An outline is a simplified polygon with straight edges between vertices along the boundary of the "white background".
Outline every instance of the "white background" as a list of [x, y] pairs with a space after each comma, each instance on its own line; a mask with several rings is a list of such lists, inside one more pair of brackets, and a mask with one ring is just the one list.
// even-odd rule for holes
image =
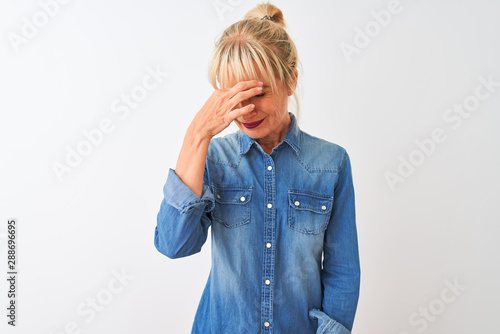
[[[213, 91], [207, 80], [208, 61], [217, 35], [258, 3], [250, 0], [192, 1], [69, 1], [32, 36], [15, 48], [8, 36], [21, 35], [25, 20], [44, 19], [38, 1], [1, 0], [0, 5], [0, 107], [0, 207], [1, 277], [7, 277], [5, 237], [8, 217], [18, 219], [18, 327], [6, 325], [7, 280], [0, 280], [1, 333], [188, 333], [210, 269], [210, 238], [199, 254], [173, 261], [156, 251], [152, 239], [168, 169], [174, 167], [187, 125]], [[283, 11], [302, 64], [299, 92], [301, 99], [300, 125], [304, 131], [344, 146], [351, 156], [355, 188], [362, 277], [361, 294], [353, 332], [362, 334], [467, 333], [497, 332], [500, 291], [498, 287], [499, 264], [500, 132], [500, 87], [496, 87], [460, 124], [442, 119], [450, 107], [472, 100], [480, 77], [500, 82], [500, 46], [498, 42], [500, 2], [492, 0], [459, 1], [401, 0], [389, 23], [371, 38], [371, 42], [348, 60], [341, 50], [342, 43], [354, 45], [357, 32], [376, 22], [372, 13], [387, 9], [389, 1], [273, 1]], [[65, 163], [68, 147], [74, 149], [85, 139], [82, 131], [95, 129], [106, 118], [115, 126], [72, 171], [58, 178], [52, 164]], [[113, 112], [112, 104], [141, 85], [148, 67], [170, 73], [127, 115]], [[399, 158], [421, 158], [418, 166], [391, 189], [384, 174], [398, 172]], [[447, 138], [428, 154], [419, 156], [417, 143], [428, 138], [439, 127]], [[91, 319], [89, 301], [97, 297], [104, 303]], [[123, 286], [114, 281], [113, 270], [130, 276]], [[463, 288], [454, 294], [445, 282], [457, 282]], [[227, 4], [226, 12], [218, 12], [214, 4]]]

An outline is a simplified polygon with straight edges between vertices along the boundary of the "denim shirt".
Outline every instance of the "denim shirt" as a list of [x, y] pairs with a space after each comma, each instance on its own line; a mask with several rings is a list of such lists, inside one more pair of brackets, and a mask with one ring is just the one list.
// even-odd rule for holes
[[293, 114], [289, 113], [292, 121], [289, 131], [280, 144], [268, 155], [256, 141], [241, 131], [210, 140], [204, 174], [204, 183], [201, 198], [190, 190], [170, 168], [163, 190], [164, 196], [157, 216], [154, 243], [158, 251], [170, 258], [181, 258], [199, 252], [207, 239], [208, 230], [211, 225], [211, 269], [194, 319], [192, 333], [207, 334], [273, 333], [278, 334], [338, 333], [348, 334], [352, 329], [359, 296], [360, 270], [355, 216], [354, 193], [350, 161], [346, 150], [340, 146], [312, 136], [300, 130]]

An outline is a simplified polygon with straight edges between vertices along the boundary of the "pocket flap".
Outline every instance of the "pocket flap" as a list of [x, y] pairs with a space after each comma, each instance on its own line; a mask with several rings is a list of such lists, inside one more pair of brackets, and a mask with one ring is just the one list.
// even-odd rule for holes
[[247, 204], [251, 199], [251, 187], [221, 187], [213, 185], [213, 194], [215, 198], [215, 201], [221, 204]]
[[332, 211], [333, 196], [329, 196], [317, 193], [293, 190], [289, 190], [288, 196], [289, 198], [289, 205], [295, 209], [300, 210], [308, 210], [320, 214], [328, 214]]

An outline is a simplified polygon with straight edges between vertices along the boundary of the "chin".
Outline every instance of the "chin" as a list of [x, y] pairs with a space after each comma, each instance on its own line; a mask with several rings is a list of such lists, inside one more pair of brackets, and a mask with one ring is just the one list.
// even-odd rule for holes
[[266, 133], [261, 129], [248, 129], [243, 127], [242, 131], [246, 134], [253, 139], [259, 139], [265, 137]]

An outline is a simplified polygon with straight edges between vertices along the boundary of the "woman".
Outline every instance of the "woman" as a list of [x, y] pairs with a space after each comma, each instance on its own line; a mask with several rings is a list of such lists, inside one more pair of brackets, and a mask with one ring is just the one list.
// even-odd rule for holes
[[[158, 251], [170, 258], [185, 257], [199, 252], [206, 240], [211, 225], [212, 255], [211, 270], [193, 324], [192, 333], [280, 333], [284, 334], [331, 333], [350, 333], [358, 301], [360, 272], [355, 218], [354, 195], [349, 156], [342, 147], [310, 135], [298, 129], [296, 117], [288, 111], [288, 98], [296, 93], [298, 52], [286, 31], [282, 12], [270, 3], [259, 5], [248, 13], [245, 18], [226, 29], [218, 41], [210, 66], [210, 79], [215, 90], [194, 118], [186, 133], [175, 170], [170, 169], [163, 191], [164, 195], [158, 215], [154, 241]], [[240, 131], [218, 138], [213, 137], [229, 126], [232, 121], [239, 127]]]

